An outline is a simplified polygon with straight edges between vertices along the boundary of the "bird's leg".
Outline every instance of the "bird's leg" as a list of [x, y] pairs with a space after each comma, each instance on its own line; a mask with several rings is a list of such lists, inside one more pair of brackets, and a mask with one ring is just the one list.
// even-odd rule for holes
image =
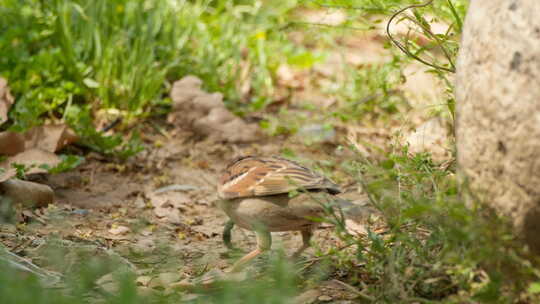
[[265, 229], [259, 229], [255, 230], [257, 241], [257, 248], [244, 256], [234, 264], [231, 271], [236, 272], [242, 269], [245, 264], [267, 250], [270, 250], [272, 241], [271, 238], [271, 233]]
[[232, 245], [231, 240], [231, 231], [233, 228], [235, 224], [234, 223], [232, 220], [229, 220], [224, 226], [222, 237], [223, 242], [226, 247], [230, 250], [235, 250], [236, 248]]
[[301, 247], [291, 256], [294, 258], [298, 258], [303, 251], [309, 247], [310, 247], [310, 241], [313, 234], [311, 229], [307, 230], [301, 230], [302, 239], [303, 243]]

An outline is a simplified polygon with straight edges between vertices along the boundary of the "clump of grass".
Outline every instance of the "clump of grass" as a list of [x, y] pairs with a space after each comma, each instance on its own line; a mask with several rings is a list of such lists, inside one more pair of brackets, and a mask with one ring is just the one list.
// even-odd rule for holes
[[[269, 95], [273, 87], [272, 73], [282, 48], [288, 44], [279, 30], [289, 10], [295, 5], [295, 1], [276, 1], [263, 8], [257, 3], [236, 4], [229, 1], [143, 1], [125, 0], [112, 2], [103, 0], [89, 2], [73, 0], [38, 1], [34, 0], [16, 1], [4, 0], [0, 12], [0, 49], [3, 55], [0, 61], [0, 75], [7, 78], [17, 102], [9, 114], [10, 122], [2, 127], [20, 132], [48, 120], [67, 120], [83, 138], [83, 143], [94, 149], [109, 152], [123, 143], [120, 137], [105, 138], [93, 126], [96, 110], [105, 110], [124, 118], [124, 127], [132, 124], [134, 120], [155, 113], [168, 106], [169, 101], [165, 96], [170, 82], [188, 74], [198, 75], [209, 90], [223, 92], [229, 104], [238, 108], [244, 101], [253, 108], [262, 108], [269, 100], [262, 97]], [[241, 61], [249, 67], [246, 81], [251, 82], [249, 99], [242, 101], [237, 89]]]
[[357, 119], [361, 119], [367, 116], [374, 120], [382, 118], [386, 118], [403, 110], [406, 106], [406, 102], [397, 88], [405, 81], [402, 74], [402, 65], [404, 65], [404, 59], [398, 56], [394, 56], [392, 60], [386, 63], [375, 65], [361, 69], [352, 70], [348, 71], [349, 76], [349, 80], [332, 93], [342, 97], [345, 102], [342, 106], [332, 112], [332, 116], [336, 117], [345, 122]]
[[375, 163], [361, 157], [343, 165], [350, 173], [358, 177], [358, 181], [369, 194], [371, 202], [381, 210], [389, 229], [382, 235], [370, 231], [366, 239], [360, 239], [347, 233], [343, 223], [333, 217], [339, 235], [347, 244], [356, 245], [357, 250], [355, 255], [339, 255], [339, 264], [346, 265], [348, 282], [359, 287], [378, 302], [450, 302], [513, 303], [521, 299], [527, 299], [533, 302], [538, 301], [537, 296], [531, 289], [540, 278], [540, 273], [528, 251], [513, 234], [508, 222], [483, 205], [467, 206], [458, 194], [459, 186], [452, 169], [434, 162], [428, 153], [410, 154], [406, 146], [389, 154], [382, 160]]

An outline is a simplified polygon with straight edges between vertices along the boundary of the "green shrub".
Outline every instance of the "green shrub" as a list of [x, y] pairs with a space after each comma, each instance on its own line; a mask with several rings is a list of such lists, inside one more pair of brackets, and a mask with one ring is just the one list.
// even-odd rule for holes
[[105, 0], [91, 1], [61, 0], [49, 1], [27, 0], [22, 1], [2, 0], [0, 4], [0, 50], [3, 55], [0, 59], [0, 76], [6, 77], [17, 101], [10, 114], [11, 122], [4, 126], [19, 132], [42, 123], [44, 119], [66, 119], [83, 137], [83, 142], [95, 149], [108, 152], [123, 141], [119, 138], [99, 139], [100, 135], [92, 126], [96, 110], [101, 109], [123, 117], [126, 124], [168, 105], [167, 92], [170, 82], [189, 74], [200, 76], [208, 90], [224, 92], [228, 104], [239, 106], [241, 97], [237, 89], [240, 62], [247, 62], [251, 67], [250, 74], [252, 91], [250, 104], [255, 108], [262, 108], [268, 100], [262, 97], [268, 95], [273, 88], [272, 71], [277, 63], [279, 53], [287, 43], [279, 29], [285, 22], [286, 13], [295, 5], [295, 1], [276, 1], [264, 8], [256, 3], [235, 4], [229, 1], [138, 1], [132, 0], [110, 1]]

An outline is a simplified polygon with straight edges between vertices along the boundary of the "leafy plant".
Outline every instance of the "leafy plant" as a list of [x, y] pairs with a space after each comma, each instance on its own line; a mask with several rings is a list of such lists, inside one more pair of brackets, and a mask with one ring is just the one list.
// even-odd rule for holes
[[[500, 218], [485, 206], [479, 205], [472, 208], [465, 205], [458, 194], [458, 186], [453, 173], [431, 159], [429, 154], [410, 154], [406, 147], [387, 155], [385, 159], [375, 163], [359, 156], [358, 160], [344, 164], [345, 168], [355, 175], [368, 194], [371, 202], [381, 211], [388, 228], [384, 234], [369, 231], [366, 238], [359, 238], [348, 233], [340, 216], [332, 216], [328, 219], [337, 226], [337, 235], [346, 242], [346, 246], [356, 246], [356, 253], [339, 257], [341, 262], [349, 265], [349, 284], [365, 286], [362, 291], [378, 301], [389, 302], [417, 301], [422, 302], [435, 301], [466, 302], [472, 299], [482, 302], [508, 301], [522, 297], [534, 297], [529, 286], [524, 281], [538, 280], [540, 273], [535, 266], [528, 261], [531, 257], [513, 234], [511, 228], [504, 218]], [[512, 272], [512, 278], [502, 279]]]
[[[127, 125], [168, 104], [164, 97], [170, 82], [189, 74], [194, 74], [202, 78], [208, 90], [223, 92], [229, 105], [237, 112], [265, 107], [269, 99], [262, 98], [273, 91], [273, 72], [280, 56], [268, 56], [280, 53], [287, 41], [278, 29], [286, 22], [284, 17], [296, 1], [277, 1], [263, 8], [257, 3], [234, 4], [228, 1], [143, 1], [125, 0], [112, 2], [103, 0], [89, 2], [73, 0], [38, 1], [34, 0], [15, 1], [2, 0], [0, 12], [0, 49], [3, 55], [0, 61], [0, 74], [7, 78], [17, 102], [9, 113], [10, 122], [4, 126], [16, 131], [23, 131], [40, 124], [46, 119], [66, 119], [82, 138], [85, 145], [102, 152], [118, 151], [122, 141], [120, 137], [105, 137], [94, 130], [95, 110], [102, 109], [117, 109]], [[238, 76], [244, 72], [243, 81], [250, 83], [247, 100], [238, 93]], [[242, 72], [239, 68], [242, 62], [247, 69]], [[248, 108], [240, 101], [248, 101]]]
[[48, 165], [44, 165], [40, 166], [41, 168], [45, 169], [50, 173], [52, 174], [64, 172], [71, 170], [75, 168], [84, 162], [84, 157], [79, 156], [75, 155], [67, 155], [61, 154], [63, 155], [60, 155], [61, 162], [57, 165], [53, 167], [49, 167]]

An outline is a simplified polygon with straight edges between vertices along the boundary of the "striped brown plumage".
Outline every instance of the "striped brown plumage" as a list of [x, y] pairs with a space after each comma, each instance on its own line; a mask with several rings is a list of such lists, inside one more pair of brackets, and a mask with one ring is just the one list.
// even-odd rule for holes
[[332, 194], [336, 194], [340, 192], [339, 187], [333, 182], [327, 178], [293, 161], [274, 156], [270, 157], [243, 156], [232, 161], [226, 168], [220, 180], [218, 187], [218, 194], [223, 199], [230, 199], [248, 197], [273, 195], [286, 193], [296, 190], [319, 190], [326, 191]]

